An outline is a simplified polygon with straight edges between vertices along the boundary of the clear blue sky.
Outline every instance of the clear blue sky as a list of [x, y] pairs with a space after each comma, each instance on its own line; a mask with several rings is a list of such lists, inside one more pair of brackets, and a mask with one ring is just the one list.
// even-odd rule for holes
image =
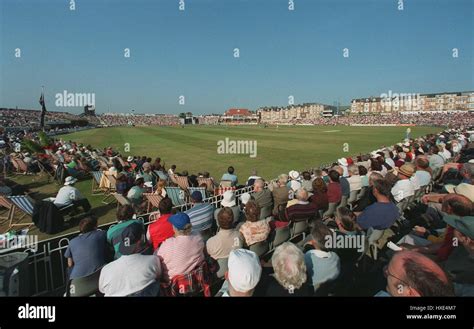
[[[474, 0], [404, 0], [404, 11], [397, 11], [397, 0], [294, 0], [296, 10], [288, 11], [288, 0], [185, 0], [186, 11], [178, 11], [178, 0], [76, 0], [76, 11], [69, 11], [69, 0], [0, 0], [0, 107], [40, 108], [38, 101], [42, 85], [46, 85], [46, 103], [49, 110], [81, 112], [81, 108], [59, 108], [54, 106], [54, 95], [59, 92], [95, 93], [97, 111], [165, 113], [191, 112], [196, 113], [221, 113], [232, 106], [256, 110], [259, 106], [288, 105], [288, 96], [293, 95], [296, 103], [313, 102], [349, 104], [351, 99], [389, 92], [430, 92], [474, 90], [473, 72], [474, 14]], [[178, 105], [179, 94], [186, 96], [186, 106]], [[22, 58], [14, 58], [14, 48], [21, 48]], [[240, 59], [233, 58], [233, 48], [240, 48]], [[131, 48], [131, 57], [127, 59], [123, 55], [124, 48]], [[452, 48], [459, 48], [459, 58], [452, 58]], [[349, 58], [342, 57], [344, 47], [349, 49]]]

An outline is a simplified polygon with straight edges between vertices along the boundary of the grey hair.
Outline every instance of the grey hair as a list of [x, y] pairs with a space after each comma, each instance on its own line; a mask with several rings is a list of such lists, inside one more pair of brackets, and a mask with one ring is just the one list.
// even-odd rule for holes
[[303, 188], [301, 188], [296, 191], [296, 198], [301, 201], [306, 201], [308, 198], [308, 192]]
[[256, 179], [254, 182], [254, 186], [257, 186], [263, 188], [265, 185], [264, 181], [261, 179]]
[[278, 181], [281, 183], [286, 184], [288, 180], [288, 175], [286, 174], [280, 174], [278, 177]]
[[354, 175], [359, 175], [359, 171], [358, 166], [354, 165], [350, 165], [348, 168], [348, 171], [352, 173]]
[[297, 246], [290, 242], [285, 242], [276, 248], [272, 257], [271, 260], [274, 271], [273, 275], [279, 284], [291, 292], [291, 290], [299, 289], [307, 281], [306, 266], [304, 260], [304, 254]]

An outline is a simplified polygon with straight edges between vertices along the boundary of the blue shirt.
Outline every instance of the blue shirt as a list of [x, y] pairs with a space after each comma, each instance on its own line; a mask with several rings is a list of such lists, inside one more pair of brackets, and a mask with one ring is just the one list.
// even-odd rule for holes
[[73, 258], [74, 265], [70, 274], [70, 279], [73, 279], [87, 276], [95, 272], [102, 267], [106, 263], [105, 259], [106, 247], [106, 231], [95, 230], [79, 235], [71, 240], [65, 254], [65, 258]]
[[358, 225], [363, 229], [367, 229], [371, 227], [374, 229], [381, 230], [388, 228], [398, 219], [399, 215], [399, 210], [393, 202], [385, 203], [377, 202], [367, 207], [358, 217], [357, 220]]
[[233, 174], [226, 173], [222, 176], [221, 180], [228, 180], [232, 182], [232, 186], [235, 186], [238, 182], [237, 176]]
[[341, 191], [343, 196], [349, 196], [350, 194], [350, 184], [346, 177], [340, 177], [339, 182], [341, 187]]
[[185, 212], [190, 218], [192, 226], [192, 232], [200, 232], [210, 228], [212, 226], [213, 222], [214, 207], [208, 203], [199, 203], [194, 205], [194, 207], [190, 209]]
[[305, 253], [304, 258], [305, 263], [307, 268], [308, 280], [309, 278], [316, 291], [319, 285], [325, 282], [334, 280], [339, 276], [340, 270], [340, 260], [337, 254], [333, 251], [328, 252], [317, 250], [310, 250]]

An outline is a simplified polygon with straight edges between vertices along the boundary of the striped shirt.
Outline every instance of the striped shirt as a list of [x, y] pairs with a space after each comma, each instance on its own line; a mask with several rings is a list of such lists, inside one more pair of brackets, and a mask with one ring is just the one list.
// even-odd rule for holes
[[203, 251], [204, 247], [204, 243], [200, 235], [192, 235], [186, 236], [181, 235], [169, 238], [163, 242], [157, 251], [157, 255], [160, 259], [163, 271], [163, 277], [165, 281], [168, 281], [177, 275], [186, 274], [193, 270], [194, 268], [204, 260], [204, 255]]
[[192, 233], [200, 232], [210, 228], [212, 226], [213, 222], [214, 207], [210, 204], [206, 203], [197, 203], [193, 207], [185, 212], [190, 218], [192, 226]]

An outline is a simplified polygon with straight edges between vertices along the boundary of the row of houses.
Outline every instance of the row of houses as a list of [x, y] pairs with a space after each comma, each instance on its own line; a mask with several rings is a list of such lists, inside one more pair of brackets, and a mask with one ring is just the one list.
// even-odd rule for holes
[[466, 91], [462, 92], [449, 92], [425, 94], [389, 93], [380, 95], [379, 97], [372, 97], [353, 99], [351, 102], [350, 112], [355, 114], [368, 113], [383, 113], [398, 112], [402, 113], [409, 112], [423, 112], [446, 111], [474, 111], [474, 91]]

